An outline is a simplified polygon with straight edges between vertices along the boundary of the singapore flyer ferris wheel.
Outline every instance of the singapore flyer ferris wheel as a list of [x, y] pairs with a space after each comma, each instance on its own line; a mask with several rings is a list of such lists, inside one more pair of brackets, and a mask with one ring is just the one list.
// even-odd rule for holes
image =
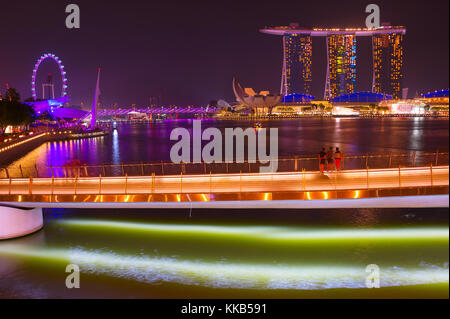
[[49, 53], [48, 53], [41, 56], [36, 63], [33, 70], [32, 79], [32, 96], [34, 100], [37, 100], [36, 85], [36, 78], [38, 70], [42, 62], [48, 59], [52, 59], [53, 60], [57, 63], [60, 70], [60, 72], [62, 80], [62, 88], [61, 93], [62, 97], [68, 96], [67, 95], [67, 87], [68, 89], [66, 73], [64, 69], [64, 66], [61, 61], [60, 58], [53, 54]]

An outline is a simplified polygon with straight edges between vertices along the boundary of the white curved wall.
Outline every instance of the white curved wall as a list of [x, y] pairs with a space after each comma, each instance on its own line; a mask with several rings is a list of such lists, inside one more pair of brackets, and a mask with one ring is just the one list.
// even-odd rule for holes
[[24, 236], [31, 233], [35, 232], [43, 227], [43, 219], [42, 208], [36, 208], [28, 210], [18, 208], [2, 207], [0, 205], [0, 240]]

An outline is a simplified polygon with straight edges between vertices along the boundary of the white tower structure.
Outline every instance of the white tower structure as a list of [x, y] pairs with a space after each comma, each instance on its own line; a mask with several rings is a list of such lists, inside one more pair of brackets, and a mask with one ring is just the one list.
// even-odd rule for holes
[[98, 102], [98, 98], [100, 94], [100, 86], [99, 88], [100, 82], [100, 74], [101, 68], [99, 68], [98, 71], [97, 81], [96, 86], [94, 99], [91, 113], [92, 117], [91, 118], [91, 129], [95, 129], [96, 125], [96, 107]]

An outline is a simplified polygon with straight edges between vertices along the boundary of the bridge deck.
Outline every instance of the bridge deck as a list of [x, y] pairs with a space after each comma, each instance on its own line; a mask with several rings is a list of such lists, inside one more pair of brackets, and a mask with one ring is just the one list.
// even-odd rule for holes
[[188, 194], [223, 193], [278, 192], [307, 191], [320, 191], [374, 189], [443, 186], [449, 185], [449, 166], [441, 166], [437, 167], [420, 167], [396, 169], [350, 170], [323, 174], [316, 172], [269, 173], [263, 174], [253, 173], [239, 174], [185, 175], [134, 177], [100, 177], [13, 179], [0, 179], [0, 195], [80, 195], [84, 194], [95, 195], [102, 195], [113, 194], [117, 195], [136, 194]]

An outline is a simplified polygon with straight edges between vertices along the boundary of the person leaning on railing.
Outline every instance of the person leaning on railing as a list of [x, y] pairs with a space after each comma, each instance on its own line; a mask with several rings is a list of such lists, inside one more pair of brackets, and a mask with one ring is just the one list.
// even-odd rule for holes
[[341, 162], [343, 158], [343, 154], [340, 150], [339, 147], [336, 147], [335, 158], [335, 166], [336, 170], [340, 170]]
[[333, 147], [330, 146], [328, 151], [327, 154], [327, 171], [330, 172], [333, 170], [334, 161], [333, 154], [334, 156]]
[[327, 154], [324, 147], [322, 150], [319, 154], [319, 158], [320, 172], [322, 173], [324, 172], [324, 168], [326, 163], [326, 158]]

